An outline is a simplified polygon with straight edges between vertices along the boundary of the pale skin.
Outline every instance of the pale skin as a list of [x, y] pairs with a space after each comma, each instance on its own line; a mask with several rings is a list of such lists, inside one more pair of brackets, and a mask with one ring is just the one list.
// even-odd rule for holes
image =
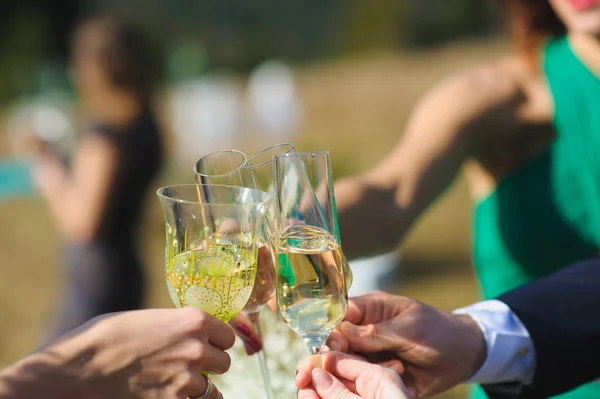
[[298, 389], [297, 399], [358, 399], [362, 398], [377, 399], [386, 399], [390, 398], [401, 399], [412, 399], [416, 398], [414, 391], [405, 386], [397, 372], [364, 361], [355, 357], [339, 352], [327, 352], [323, 357], [322, 367], [315, 368], [311, 359], [305, 359], [299, 366], [296, 381]]
[[[223, 374], [229, 369], [231, 360], [225, 350], [231, 348], [235, 340], [235, 335], [229, 327], [206, 313], [192, 308], [178, 309], [158, 309], [135, 311], [98, 317], [85, 324], [81, 327], [0, 371], [0, 398], [25, 399], [42, 397], [52, 399], [91, 398], [117, 398], [122, 399], [163, 398], [184, 399], [201, 395], [207, 390], [207, 381], [201, 372], [206, 371], [217, 374]], [[216, 388], [209, 399], [222, 397]]]

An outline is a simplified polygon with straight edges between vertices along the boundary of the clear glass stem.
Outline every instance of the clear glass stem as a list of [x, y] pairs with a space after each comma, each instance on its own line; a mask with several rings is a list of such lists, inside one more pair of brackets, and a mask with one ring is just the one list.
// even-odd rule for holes
[[[258, 358], [262, 377], [263, 379], [263, 384], [267, 399], [273, 399], [274, 395], [270, 379], [270, 374], [268, 368], [266, 355], [264, 347], [264, 340], [263, 342], [263, 349], [256, 354]], [[261, 340], [263, 339], [262, 331], [260, 323], [260, 311], [256, 311], [254, 312], [248, 313], [248, 316], [253, 325], [254, 328]]]
[[311, 355], [319, 355], [323, 353], [323, 347], [326, 343], [327, 339], [329, 335], [329, 331], [325, 334], [309, 335], [303, 335], [302, 338], [308, 347]]

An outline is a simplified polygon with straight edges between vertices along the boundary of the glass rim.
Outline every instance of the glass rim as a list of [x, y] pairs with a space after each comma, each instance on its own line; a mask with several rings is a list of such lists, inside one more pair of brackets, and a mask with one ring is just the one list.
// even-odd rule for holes
[[[212, 184], [200, 184], [186, 183], [184, 184], [176, 184], [164, 186], [157, 189], [156, 194], [160, 199], [163, 199], [177, 203], [189, 205], [196, 205], [216, 207], [236, 207], [255, 206], [264, 204], [271, 200], [271, 195], [264, 191], [256, 189], [239, 186]], [[190, 188], [192, 187], [217, 187], [227, 189], [234, 189], [230, 191], [248, 191], [261, 194], [266, 197], [266, 201], [254, 201], [243, 204], [229, 203], [217, 202], [219, 203], [202, 202], [170, 197], [161, 193], [165, 190], [171, 188]]]
[[[247, 157], [246, 163], [245, 167], [248, 169], [252, 169], [261, 167], [273, 162], [273, 157], [278, 156], [284, 156], [290, 154], [295, 148], [294, 144], [289, 142], [285, 142], [283, 143], [279, 143], [268, 147], [258, 151]], [[251, 159], [257, 157], [266, 152], [279, 147], [283, 147], [284, 146], [288, 147], [287, 151], [283, 154], [277, 154], [273, 155], [272, 159], [259, 163], [255, 165], [251, 165], [250, 162]]]
[[330, 156], [330, 152], [327, 150], [316, 150], [318, 151], [314, 151], [289, 153], [278, 155], [274, 155], [273, 157], [273, 161], [276, 161], [280, 159], [291, 157], [306, 157], [310, 156], [323, 155]]
[[[219, 178], [223, 177], [228, 176], [246, 167], [248, 162], [248, 157], [241, 151], [234, 149], [222, 149], [224, 150], [219, 150], [211, 152], [199, 158], [194, 164], [193, 170], [195, 175], [199, 176], [215, 178]], [[202, 173], [198, 171], [198, 165], [201, 160], [212, 155], [219, 154], [223, 154], [228, 153], [238, 154], [242, 156], [243, 161], [240, 166], [226, 173], [218, 174], [212, 174]]]

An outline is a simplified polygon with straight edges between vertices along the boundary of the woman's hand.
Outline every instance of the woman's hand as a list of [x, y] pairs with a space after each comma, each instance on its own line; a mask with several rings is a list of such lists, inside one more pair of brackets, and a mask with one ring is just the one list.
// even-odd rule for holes
[[263, 346], [261, 338], [256, 330], [253, 326], [249, 316], [243, 313], [240, 313], [228, 322], [234, 329], [236, 333], [242, 340], [247, 354], [252, 355], [262, 350]]
[[305, 359], [300, 365], [297, 371], [296, 384], [298, 388], [298, 399], [387, 399], [391, 398], [400, 399], [416, 399], [414, 392], [406, 388], [400, 377], [395, 371], [378, 366], [339, 352], [327, 352], [323, 357], [323, 368], [314, 368], [311, 358]]
[[[229, 369], [231, 360], [225, 350], [231, 348], [236, 336], [226, 324], [201, 311], [191, 308], [177, 309], [156, 309], [127, 312], [100, 317], [88, 322], [78, 329], [43, 348], [10, 367], [0, 372], [0, 398], [23, 398], [36, 397], [43, 393], [44, 398], [118, 398], [122, 399], [163, 398], [183, 399], [202, 395], [207, 389], [207, 379], [201, 374], [205, 371], [217, 374], [225, 373]], [[220, 393], [215, 389], [210, 399], [219, 399]]]
[[243, 341], [247, 354], [252, 355], [262, 350], [262, 342], [261, 337], [257, 330], [253, 325], [252, 320], [256, 323], [258, 316], [258, 312], [267, 302], [271, 308], [271, 303], [275, 304], [274, 310], [276, 313], [275, 283], [276, 285], [274, 258], [269, 245], [263, 245], [258, 248], [257, 272], [255, 285], [250, 298], [244, 309], [245, 312], [239, 314], [232, 319], [229, 323], [235, 330], [238, 335]]
[[183, 398], [201, 395], [206, 389], [206, 380], [201, 374], [205, 371], [217, 374], [223, 374], [229, 369], [231, 361], [229, 356], [225, 351], [233, 346], [235, 339], [233, 332], [226, 324], [203, 312], [192, 308], [186, 308], [175, 310], [150, 310], [127, 313], [101, 319], [91, 328], [96, 330], [93, 336], [97, 342], [97, 354], [91, 364], [100, 369], [113, 385], [120, 380], [128, 380], [124, 390], [130, 388], [137, 398], [152, 392], [162, 392], [159, 397], [179, 397]]

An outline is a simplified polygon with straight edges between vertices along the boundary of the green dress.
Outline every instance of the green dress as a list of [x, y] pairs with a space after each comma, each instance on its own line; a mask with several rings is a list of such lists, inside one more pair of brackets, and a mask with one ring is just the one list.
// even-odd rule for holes
[[[573, 53], [567, 39], [563, 37], [548, 43], [544, 52], [543, 68], [554, 101], [555, 109], [553, 121], [556, 137], [550, 147], [512, 172], [499, 183], [495, 191], [477, 205], [474, 211], [473, 228], [473, 256], [483, 298], [491, 298], [562, 268], [574, 262], [597, 255], [600, 244], [600, 80]], [[557, 397], [561, 398], [600, 398], [600, 383], [592, 383]], [[472, 397], [479, 399], [487, 398], [481, 387], [475, 387]]]

